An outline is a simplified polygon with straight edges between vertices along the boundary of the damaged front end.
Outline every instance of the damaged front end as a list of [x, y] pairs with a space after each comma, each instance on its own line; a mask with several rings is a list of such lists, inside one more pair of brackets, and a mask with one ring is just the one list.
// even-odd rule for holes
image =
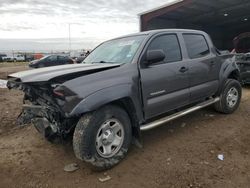
[[[72, 132], [79, 119], [82, 114], [78, 113], [72, 114], [73, 109], [79, 104], [88, 93], [82, 94], [82, 90], [77, 90], [76, 84], [81, 89], [83, 84], [79, 84], [84, 81], [83, 77], [96, 73], [118, 67], [120, 64], [102, 64], [98, 63], [96, 64], [79, 64], [55, 66], [44, 68], [19, 72], [9, 75], [7, 85], [8, 89], [18, 89], [24, 92], [23, 106], [23, 110], [18, 119], [18, 124], [27, 124], [32, 123], [37, 129], [40, 132], [47, 138], [60, 137], [65, 138], [68, 134]], [[71, 80], [73, 82], [72, 87], [69, 87], [66, 83], [70, 82]], [[92, 93], [92, 90], [88, 91]]]
[[10, 78], [6, 86], [10, 89], [18, 89], [24, 91], [23, 109], [17, 120], [18, 125], [33, 124], [38, 131], [46, 138], [51, 141], [54, 139], [59, 137], [63, 139], [72, 131], [76, 124], [79, 118], [75, 117], [68, 117], [67, 112], [71, 110], [75, 104], [81, 100], [75, 94], [60, 84], [52, 84], [48, 82], [22, 83], [20, 79]]

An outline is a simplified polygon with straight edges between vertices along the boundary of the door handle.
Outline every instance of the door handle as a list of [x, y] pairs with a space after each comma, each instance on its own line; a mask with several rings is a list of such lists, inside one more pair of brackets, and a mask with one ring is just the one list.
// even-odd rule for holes
[[188, 71], [188, 68], [186, 67], [181, 67], [179, 71], [179, 72], [184, 73]]

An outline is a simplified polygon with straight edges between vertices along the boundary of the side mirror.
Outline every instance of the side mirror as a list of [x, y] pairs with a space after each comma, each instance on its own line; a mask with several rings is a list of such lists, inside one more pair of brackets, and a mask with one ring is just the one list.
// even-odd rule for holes
[[157, 63], [164, 60], [166, 56], [164, 52], [165, 51], [158, 49], [160, 50], [149, 50], [146, 55], [146, 62], [144, 62], [148, 65], [152, 64]]

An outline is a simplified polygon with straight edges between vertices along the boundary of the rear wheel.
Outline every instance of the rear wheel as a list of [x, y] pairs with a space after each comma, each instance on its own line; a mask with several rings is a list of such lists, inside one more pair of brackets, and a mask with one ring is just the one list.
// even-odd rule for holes
[[220, 97], [221, 97], [221, 100], [217, 103], [215, 105], [215, 109], [219, 112], [227, 114], [230, 114], [234, 112], [239, 106], [241, 100], [242, 90], [241, 85], [238, 80], [228, 79], [224, 87]]
[[131, 123], [128, 114], [122, 109], [116, 106], [108, 105], [92, 113], [84, 115], [79, 121], [75, 129], [73, 140], [73, 144], [74, 150], [76, 157], [80, 159], [90, 163], [98, 170], [103, 169], [107, 169], [112, 167], [120, 162], [126, 155], [130, 145], [132, 136], [131, 129]]

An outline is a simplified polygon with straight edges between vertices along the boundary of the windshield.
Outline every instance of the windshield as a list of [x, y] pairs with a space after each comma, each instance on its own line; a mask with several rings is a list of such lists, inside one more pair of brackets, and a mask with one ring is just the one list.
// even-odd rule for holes
[[120, 64], [131, 63], [132, 60], [142, 42], [145, 37], [146, 36], [142, 35], [140, 36], [127, 37], [125, 38], [117, 39], [105, 42], [99, 46], [86, 57], [83, 63], [89, 64], [94, 63], [109, 63]]
[[46, 55], [48, 56], [45, 56], [39, 59], [39, 60], [43, 60], [48, 58], [50, 56]]

